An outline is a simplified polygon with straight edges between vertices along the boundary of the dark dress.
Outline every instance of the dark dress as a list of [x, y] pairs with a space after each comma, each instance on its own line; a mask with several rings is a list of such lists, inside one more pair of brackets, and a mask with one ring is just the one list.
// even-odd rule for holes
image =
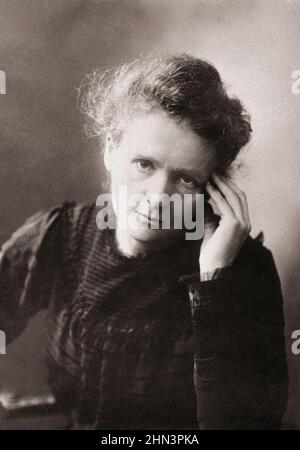
[[8, 343], [21, 333], [30, 317], [43, 309], [47, 310], [48, 333], [46, 355], [50, 385], [58, 403], [73, 411], [74, 428], [121, 429], [278, 429], [286, 407], [288, 381], [284, 337], [283, 307], [280, 282], [272, 254], [258, 239], [248, 237], [232, 266], [220, 270], [216, 279], [199, 282], [199, 241], [183, 241], [166, 249], [144, 256], [129, 258], [120, 253], [115, 242], [115, 231], [111, 229], [99, 230], [96, 224], [97, 207], [91, 204], [66, 203], [45, 211], [40, 211], [26, 221], [2, 247], [0, 267], [0, 329], [6, 332]]

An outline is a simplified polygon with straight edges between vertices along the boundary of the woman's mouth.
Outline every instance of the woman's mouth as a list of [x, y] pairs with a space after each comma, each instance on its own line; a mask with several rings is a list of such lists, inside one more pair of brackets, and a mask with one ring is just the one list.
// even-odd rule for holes
[[141, 213], [137, 211], [135, 211], [138, 217], [138, 220], [141, 222], [149, 224], [149, 223], [157, 226], [158, 225], [162, 225], [162, 220], [157, 218], [152, 218], [149, 216]]

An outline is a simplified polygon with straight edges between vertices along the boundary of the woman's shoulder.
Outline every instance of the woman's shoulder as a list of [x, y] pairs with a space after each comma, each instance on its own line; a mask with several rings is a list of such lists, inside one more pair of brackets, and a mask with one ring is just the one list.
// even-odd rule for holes
[[52, 210], [57, 215], [57, 219], [60, 223], [61, 228], [66, 231], [80, 235], [85, 232], [86, 227], [91, 225], [95, 225], [96, 221], [95, 219], [96, 211], [96, 204], [92, 202], [81, 203], [74, 201], [66, 201], [58, 206], [53, 208], [50, 212], [50, 217]]
[[95, 213], [95, 205], [91, 203], [80, 203], [73, 201], [66, 201], [51, 207], [42, 208], [27, 217], [20, 226], [18, 226], [8, 239], [2, 244], [0, 254], [0, 261], [4, 259], [12, 261], [29, 260], [32, 255], [36, 255], [42, 248], [47, 248], [48, 254], [54, 253], [73, 236], [75, 236], [83, 232], [85, 227], [91, 220], [92, 215]]
[[91, 224], [91, 218], [95, 208], [93, 204], [79, 204], [75, 202], [67, 201], [52, 207], [41, 209], [28, 216], [3, 244], [0, 250], [0, 301], [1, 305], [0, 318], [0, 328], [6, 329], [8, 343], [18, 335], [25, 326], [28, 319], [40, 310], [47, 308], [52, 298], [52, 292], [56, 285], [57, 276], [64, 275], [66, 267], [72, 273], [75, 268], [73, 255], [78, 256], [74, 251], [74, 241], [79, 242], [78, 232], [86, 229], [86, 224]]
[[251, 270], [259, 276], [269, 281], [273, 280], [275, 282], [280, 284], [280, 280], [274, 256], [273, 251], [265, 243], [264, 231], [260, 231], [255, 237], [248, 235], [234, 263], [234, 265], [243, 271]]
[[255, 260], [265, 257], [271, 253], [271, 251], [265, 244], [265, 236], [263, 231], [261, 231], [254, 237], [249, 234], [244, 242], [238, 255], [237, 260], [241, 263], [249, 263], [250, 259]]

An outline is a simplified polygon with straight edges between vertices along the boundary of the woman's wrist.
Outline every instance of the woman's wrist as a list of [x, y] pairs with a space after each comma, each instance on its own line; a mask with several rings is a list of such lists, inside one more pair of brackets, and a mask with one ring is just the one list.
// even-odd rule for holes
[[200, 281], [207, 281], [217, 279], [221, 277], [224, 272], [226, 272], [230, 265], [226, 266], [224, 266], [215, 268], [211, 268], [209, 269], [200, 267]]

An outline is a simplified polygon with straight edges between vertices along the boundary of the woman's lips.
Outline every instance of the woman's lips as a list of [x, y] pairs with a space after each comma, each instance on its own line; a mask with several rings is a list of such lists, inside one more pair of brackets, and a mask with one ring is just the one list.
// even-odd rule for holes
[[137, 211], [135, 211], [144, 223], [145, 222], [150, 222], [154, 224], [158, 224], [160, 225], [162, 224], [162, 220], [156, 218], [152, 218], [148, 216]]

